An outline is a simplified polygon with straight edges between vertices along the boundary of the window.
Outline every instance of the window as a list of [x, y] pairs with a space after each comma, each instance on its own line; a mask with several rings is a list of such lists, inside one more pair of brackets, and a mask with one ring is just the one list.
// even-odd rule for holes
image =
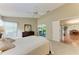
[[38, 27], [38, 34], [39, 36], [43, 36], [46, 37], [46, 25], [44, 24], [40, 25]]
[[4, 25], [5, 31], [6, 36], [11, 37], [16, 37], [17, 33], [17, 23], [16, 22], [12, 22], [4, 21]]

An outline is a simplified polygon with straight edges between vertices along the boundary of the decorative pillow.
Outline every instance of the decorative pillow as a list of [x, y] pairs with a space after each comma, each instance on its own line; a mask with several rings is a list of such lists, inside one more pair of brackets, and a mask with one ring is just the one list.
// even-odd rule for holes
[[16, 46], [9, 41], [7, 40], [0, 40], [0, 51], [6, 51], [7, 50], [15, 47]]

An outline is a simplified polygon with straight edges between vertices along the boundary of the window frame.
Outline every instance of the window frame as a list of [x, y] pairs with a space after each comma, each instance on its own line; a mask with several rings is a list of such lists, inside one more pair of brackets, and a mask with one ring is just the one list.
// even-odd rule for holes
[[[16, 21], [13, 21], [3, 20], [3, 24], [6, 22], [10, 22], [15, 23], [17, 24], [16, 33], [16, 35], [15, 35], [17, 38], [18, 30], [18, 24], [20, 24]], [[5, 25], [3, 25], [3, 26], [4, 26]], [[5, 34], [6, 36], [6, 33]]]

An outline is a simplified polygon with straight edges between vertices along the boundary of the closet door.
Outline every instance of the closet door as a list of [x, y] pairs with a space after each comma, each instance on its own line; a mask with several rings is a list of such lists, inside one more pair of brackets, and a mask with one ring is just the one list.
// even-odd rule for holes
[[52, 40], [59, 41], [61, 40], [61, 30], [60, 21], [53, 21], [52, 24], [52, 34], [53, 32], [52, 36]]

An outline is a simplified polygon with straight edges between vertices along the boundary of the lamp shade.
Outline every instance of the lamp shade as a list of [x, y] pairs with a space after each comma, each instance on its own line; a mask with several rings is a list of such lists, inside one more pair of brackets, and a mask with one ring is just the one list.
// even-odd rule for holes
[[3, 22], [4, 21], [0, 20], [0, 26], [3, 26]]
[[4, 21], [0, 20], [0, 32], [4, 32], [4, 29], [3, 22]]
[[0, 32], [4, 32], [4, 27], [0, 26]]

